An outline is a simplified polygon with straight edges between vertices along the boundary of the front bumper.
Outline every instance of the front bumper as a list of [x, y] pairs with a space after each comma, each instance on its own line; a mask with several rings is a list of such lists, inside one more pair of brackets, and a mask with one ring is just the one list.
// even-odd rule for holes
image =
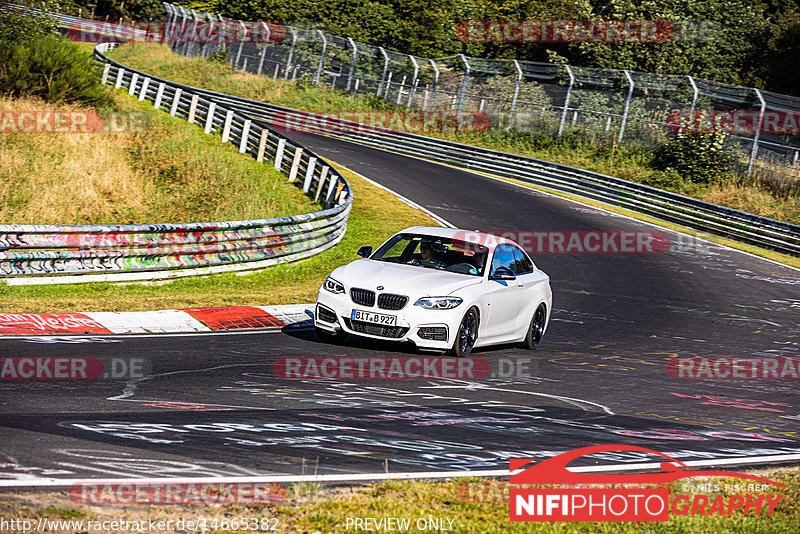
[[[466, 306], [462, 304], [450, 310], [430, 310], [414, 305], [416, 298], [412, 298], [401, 310], [382, 309], [376, 306], [367, 307], [354, 303], [347, 293], [335, 294], [321, 288], [318, 293], [314, 316], [315, 326], [324, 330], [332, 332], [344, 331], [351, 334], [376, 339], [404, 342], [410, 341], [420, 348], [445, 350], [451, 348]], [[352, 310], [359, 310], [396, 316], [396, 325], [385, 326], [352, 319]]]

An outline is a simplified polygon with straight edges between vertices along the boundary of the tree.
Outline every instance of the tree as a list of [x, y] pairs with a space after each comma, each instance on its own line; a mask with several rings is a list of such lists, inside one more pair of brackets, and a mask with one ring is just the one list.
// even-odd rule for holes
[[653, 43], [583, 43], [570, 46], [570, 59], [580, 64], [594, 67], [635, 70], [654, 73], [691, 75], [732, 84], [755, 84], [757, 80], [753, 74], [759, 70], [760, 48], [767, 39], [769, 31], [764, 5], [747, 0], [708, 0], [702, 3], [691, 0], [581, 0], [581, 18], [612, 20], [665, 20], [678, 30], [668, 41]]

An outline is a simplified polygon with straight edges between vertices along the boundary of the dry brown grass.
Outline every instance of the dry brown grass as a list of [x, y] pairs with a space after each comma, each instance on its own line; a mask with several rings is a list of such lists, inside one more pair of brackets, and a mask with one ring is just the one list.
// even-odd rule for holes
[[[146, 199], [152, 192], [152, 184], [141, 171], [134, 169], [128, 155], [134, 142], [134, 134], [94, 133], [75, 134], [43, 133], [39, 134], [0, 134], [0, 223], [9, 224], [86, 224], [117, 219], [128, 219], [132, 213], [145, 210]], [[12, 110], [75, 111], [72, 106], [54, 105], [34, 100], [15, 100], [1, 99], [0, 110], [7, 111]]]
[[704, 190], [702, 194], [698, 195], [702, 200], [759, 215], [776, 219], [794, 222], [800, 220], [800, 198], [793, 196], [786, 198], [780, 198], [756, 185], [752, 184], [728, 184], [724, 185], [712, 186]]

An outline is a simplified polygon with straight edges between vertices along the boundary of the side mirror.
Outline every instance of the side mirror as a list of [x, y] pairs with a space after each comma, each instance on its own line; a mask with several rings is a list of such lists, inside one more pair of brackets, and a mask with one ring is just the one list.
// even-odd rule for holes
[[515, 280], [516, 276], [511, 270], [505, 267], [497, 267], [491, 275], [490, 278], [492, 280]]
[[357, 255], [363, 258], [367, 258], [372, 255], [372, 250], [373, 250], [371, 246], [363, 246], [358, 250]]

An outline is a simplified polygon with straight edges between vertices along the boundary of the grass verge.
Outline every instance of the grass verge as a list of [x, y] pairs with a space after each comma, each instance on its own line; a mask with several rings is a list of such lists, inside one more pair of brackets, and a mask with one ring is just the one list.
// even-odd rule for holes
[[[592, 533], [597, 532], [630, 533], [674, 533], [681, 532], [704, 533], [730, 532], [765, 533], [796, 533], [800, 525], [800, 472], [795, 470], [776, 472], [763, 476], [787, 485], [786, 489], [772, 489], [770, 493], [784, 495], [772, 515], [745, 515], [740, 509], [729, 516], [711, 515], [678, 515], [671, 513], [669, 521], [657, 523], [513, 523], [509, 522], [508, 483], [478, 479], [457, 479], [444, 482], [422, 481], [390, 481], [354, 487], [324, 487], [310, 482], [287, 487], [287, 500], [281, 504], [262, 506], [235, 506], [195, 507], [173, 506], [124, 506], [124, 516], [129, 521], [170, 520], [191, 517], [195, 519], [249, 518], [259, 520], [276, 517], [278, 531], [316, 533], [354, 531], [353, 523], [347, 530], [347, 519], [362, 518], [396, 518], [410, 521], [410, 532], [422, 531], [417, 524], [435, 519], [447, 528], [429, 528], [425, 530], [476, 533], [530, 532], [561, 533]], [[122, 507], [75, 506], [63, 493], [0, 495], [0, 517], [34, 520], [39, 518], [101, 521], [119, 519]], [[723, 485], [741, 483], [740, 479], [709, 479], [721, 489], [707, 495], [712, 502], [717, 495], [728, 496], [738, 492], [726, 491]], [[670, 495], [695, 494], [680, 482], [670, 484]], [[689, 483], [702, 483], [696, 478]], [[233, 530], [218, 528], [218, 532]]]
[[[204, 135], [202, 129], [160, 111], [121, 92], [113, 92], [115, 110], [99, 110], [109, 131], [93, 133], [71, 133], [5, 134], [0, 137], [0, 224], [123, 224], [193, 222], [258, 219], [318, 211], [317, 206], [271, 167], [241, 156], [231, 144], [221, 143], [218, 137]], [[71, 106], [47, 104], [41, 101], [2, 99], [0, 111], [79, 112], [86, 115], [94, 111]]]
[[[396, 232], [408, 226], [437, 224], [422, 212], [410, 207], [390, 194], [370, 184], [355, 174], [337, 166], [351, 185], [355, 198], [345, 236], [338, 245], [313, 257], [296, 262], [276, 265], [263, 270], [247, 274], [219, 274], [211, 276], [185, 278], [158, 285], [145, 283], [127, 284], [96, 283], [52, 286], [0, 286], [0, 310], [30, 313], [84, 311], [131, 311], [209, 306], [278, 304], [304, 302], [313, 302], [322, 280], [334, 268], [357, 258], [355, 254], [359, 246], [369, 244], [375, 246]], [[244, 160], [244, 156], [235, 155]]]

